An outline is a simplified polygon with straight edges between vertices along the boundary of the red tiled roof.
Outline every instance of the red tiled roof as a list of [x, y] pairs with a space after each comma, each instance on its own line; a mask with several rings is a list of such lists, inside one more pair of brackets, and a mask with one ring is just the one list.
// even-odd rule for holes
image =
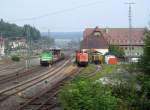
[[93, 34], [88, 38], [83, 40], [81, 44], [81, 49], [108, 49], [108, 44], [107, 40], [102, 36], [104, 35], [100, 36], [94, 36]]
[[[97, 28], [86, 28], [83, 34], [83, 38], [86, 39], [86, 38], [91, 36], [92, 33], [96, 31], [96, 32], [99, 31], [102, 33], [103, 33], [105, 40], [106, 38], [109, 43], [110, 41], [110, 44], [124, 45], [128, 45], [129, 43], [129, 29], [127, 28], [101, 28], [95, 27]], [[132, 28], [132, 37], [130, 39], [130, 43], [134, 45], [143, 45], [143, 41], [145, 30], [145, 28]]]

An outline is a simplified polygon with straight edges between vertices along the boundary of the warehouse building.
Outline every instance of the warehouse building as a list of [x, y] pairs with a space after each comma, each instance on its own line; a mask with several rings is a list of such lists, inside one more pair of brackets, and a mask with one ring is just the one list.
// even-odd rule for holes
[[[101, 28], [97, 27], [95, 28], [86, 28], [84, 32], [83, 33], [83, 40], [81, 44], [81, 49], [85, 50], [87, 49], [91, 49], [93, 48], [99, 50], [103, 50], [102, 53], [106, 53], [108, 49], [108, 45], [117, 45], [121, 47], [124, 51], [125, 52], [125, 56], [138, 57], [142, 55], [143, 53], [143, 48], [144, 44], [143, 39], [144, 41], [144, 35], [147, 30], [144, 28], [132, 28], [132, 34], [130, 38], [129, 37], [129, 29], [127, 28]], [[94, 46], [93, 44], [94, 42]]]

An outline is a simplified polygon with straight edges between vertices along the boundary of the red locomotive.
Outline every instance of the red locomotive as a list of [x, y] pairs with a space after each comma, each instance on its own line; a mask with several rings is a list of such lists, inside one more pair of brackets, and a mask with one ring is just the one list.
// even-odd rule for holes
[[87, 66], [88, 64], [88, 53], [81, 51], [76, 51], [76, 62], [78, 65], [79, 66]]

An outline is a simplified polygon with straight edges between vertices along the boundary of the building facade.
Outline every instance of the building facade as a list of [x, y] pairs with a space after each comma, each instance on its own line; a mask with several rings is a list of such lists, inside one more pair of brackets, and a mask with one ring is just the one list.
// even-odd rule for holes
[[[100, 31], [96, 29], [92, 31], [89, 35], [84, 37], [82, 42], [81, 43], [81, 48], [83, 51], [94, 50], [102, 54], [103, 55], [108, 52], [108, 49], [109, 45], [107, 41], [104, 37], [104, 34]], [[85, 32], [84, 35], [86, 34]]]
[[[131, 37], [129, 37], [129, 29], [127, 28], [101, 28], [98, 27], [94, 28], [86, 28], [84, 32], [83, 33], [83, 40], [84, 38], [83, 42], [85, 42], [85, 39], [92, 39], [93, 37], [93, 35], [102, 35], [105, 40], [107, 41], [108, 45], [117, 45], [121, 47], [124, 51], [125, 52], [125, 56], [130, 57], [128, 56], [134, 57], [138, 57], [142, 55], [143, 54], [144, 40], [143, 42], [144, 38], [144, 34], [146, 33], [146, 29], [144, 28], [132, 28]], [[99, 43], [103, 43], [101, 42], [96, 42]], [[91, 45], [90, 43], [89, 45]], [[99, 48], [98, 46], [97, 48]]]
[[9, 46], [12, 48], [10, 49], [22, 48], [23, 49], [27, 47], [26, 39], [22, 38], [16, 38], [15, 40], [11, 41], [9, 41]]

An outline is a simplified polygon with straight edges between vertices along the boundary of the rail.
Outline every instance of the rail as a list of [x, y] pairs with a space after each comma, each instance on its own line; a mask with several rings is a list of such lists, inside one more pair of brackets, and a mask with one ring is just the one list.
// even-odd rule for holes
[[22, 82], [22, 83], [8, 88], [4, 90], [0, 91], [0, 97], [1, 95], [0, 100], [1, 101], [3, 101], [12, 96], [22, 91], [26, 90], [26, 89], [36, 85], [37, 84], [53, 76], [53, 78], [56, 74], [57, 73], [66, 66], [69, 62], [69, 60], [66, 61], [61, 63], [55, 67], [52, 68], [48, 71], [44, 73], [43, 74], [33, 78], [24, 82]]

